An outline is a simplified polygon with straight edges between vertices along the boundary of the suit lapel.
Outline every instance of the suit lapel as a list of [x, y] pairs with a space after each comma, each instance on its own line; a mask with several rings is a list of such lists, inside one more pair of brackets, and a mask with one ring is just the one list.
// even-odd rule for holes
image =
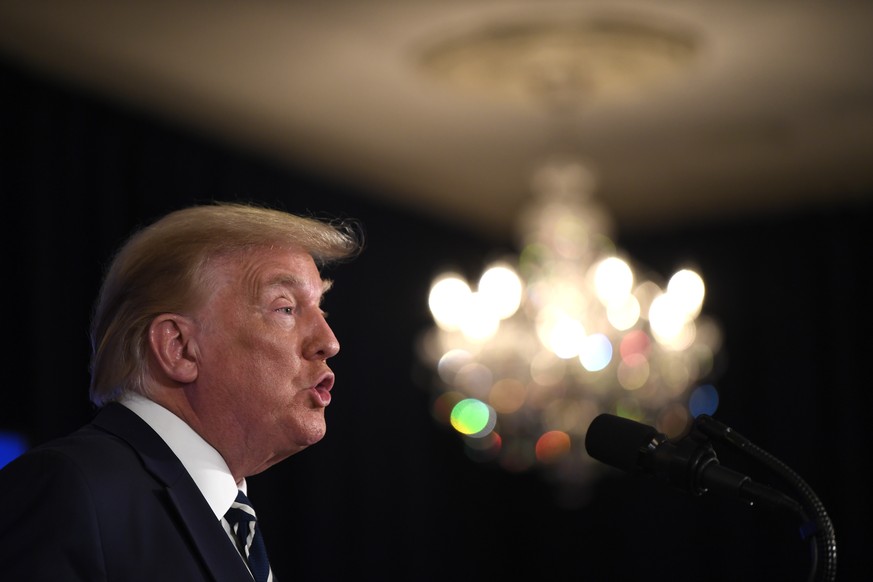
[[[169, 497], [174, 504], [213, 576], [218, 582], [228, 581], [250, 580], [251, 577], [238, 552], [206, 503], [200, 492], [189, 477], [190, 486], [181, 482], [168, 488]], [[203, 505], [209, 515], [209, 519], [203, 519], [203, 509]]]
[[122, 405], [113, 403], [105, 406], [95, 418], [92, 424], [117, 436], [128, 443], [139, 455], [148, 471], [166, 487], [168, 500], [180, 517], [204, 562], [217, 582], [231, 582], [251, 579], [249, 572], [229, 538], [198, 488], [179, 460], [161, 438], [137, 415]]

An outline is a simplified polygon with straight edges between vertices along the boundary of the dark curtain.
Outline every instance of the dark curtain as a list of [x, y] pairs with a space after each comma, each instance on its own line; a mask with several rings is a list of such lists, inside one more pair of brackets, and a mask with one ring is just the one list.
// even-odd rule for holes
[[[372, 202], [365, 189], [343, 176], [318, 176], [304, 168], [282, 165], [132, 108], [110, 102], [7, 62], [0, 64], [2, 94], [0, 181], [3, 203], [5, 331], [3, 397], [0, 430], [20, 431], [32, 445], [75, 429], [94, 412], [87, 401], [89, 312], [110, 254], [132, 230], [173, 209], [211, 200], [249, 200], [285, 209], [361, 219], [368, 243], [361, 258], [330, 273], [336, 283], [327, 300], [332, 324], [344, 347], [334, 366], [338, 379], [328, 416], [329, 434], [320, 444], [251, 479], [277, 575], [286, 580], [768, 580], [802, 579], [809, 566], [806, 546], [793, 523], [731, 499], [689, 496], [652, 480], [610, 473], [587, 490], [588, 503], [567, 506], [554, 483], [535, 471], [513, 474], [468, 460], [457, 437], [430, 416], [431, 393], [415, 354], [417, 337], [429, 325], [426, 297], [431, 278], [449, 265], [475, 275], [496, 250], [512, 248], [426, 216]], [[820, 497], [837, 527], [841, 580], [862, 579], [872, 571], [867, 523], [873, 516], [866, 491], [871, 443], [869, 424], [873, 363], [870, 308], [873, 204], [691, 225], [681, 229], [620, 234], [618, 243], [641, 263], [664, 275], [686, 261], [698, 265], [708, 284], [706, 312], [720, 322], [725, 340], [717, 381], [722, 403], [715, 416], [796, 470]], [[758, 468], [727, 453], [732, 468], [757, 473]]]

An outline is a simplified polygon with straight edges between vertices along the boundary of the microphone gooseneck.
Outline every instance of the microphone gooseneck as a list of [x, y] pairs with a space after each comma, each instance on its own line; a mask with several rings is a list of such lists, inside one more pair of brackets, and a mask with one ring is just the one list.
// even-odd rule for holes
[[[642, 473], [654, 476], [673, 486], [697, 496], [709, 491], [736, 497], [748, 503], [791, 515], [800, 520], [802, 538], [811, 538], [812, 568], [810, 579], [819, 582], [835, 580], [836, 570], [836, 544], [833, 527], [822, 504], [806, 483], [783, 463], [728, 427], [706, 415], [699, 416], [688, 434], [678, 439], [669, 439], [653, 427], [626, 418], [602, 413], [590, 424], [584, 446], [591, 457], [606, 464], [630, 473]], [[756, 482], [746, 475], [722, 466], [718, 460], [710, 439], [728, 444], [764, 464], [784, 479], [795, 494], [800, 496], [800, 501], [773, 488]]]

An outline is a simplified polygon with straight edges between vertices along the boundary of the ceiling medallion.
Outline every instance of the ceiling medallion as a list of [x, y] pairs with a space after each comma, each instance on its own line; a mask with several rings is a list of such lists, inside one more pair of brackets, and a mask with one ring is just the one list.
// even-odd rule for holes
[[558, 21], [530, 21], [496, 24], [432, 45], [421, 54], [420, 64], [425, 72], [461, 89], [516, 103], [530, 105], [576, 105], [598, 101], [630, 98], [689, 69], [699, 54], [700, 43], [698, 37], [685, 29], [623, 17], [588, 17]]

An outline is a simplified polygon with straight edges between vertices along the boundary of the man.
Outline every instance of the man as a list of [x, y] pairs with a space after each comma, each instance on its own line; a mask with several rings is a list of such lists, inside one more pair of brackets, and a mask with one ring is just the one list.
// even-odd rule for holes
[[268, 209], [239, 205], [209, 205], [176, 211], [134, 235], [117, 254], [106, 276], [94, 311], [91, 400], [101, 408], [92, 422], [71, 435], [33, 449], [0, 471], [0, 578], [7, 580], [169, 581], [244, 581], [272, 579], [252, 509], [248, 505], [246, 479], [319, 441], [325, 433], [325, 408], [330, 402], [334, 376], [326, 363], [340, 348], [319, 304], [330, 283], [321, 279], [319, 267], [354, 255], [361, 246], [351, 229]]

